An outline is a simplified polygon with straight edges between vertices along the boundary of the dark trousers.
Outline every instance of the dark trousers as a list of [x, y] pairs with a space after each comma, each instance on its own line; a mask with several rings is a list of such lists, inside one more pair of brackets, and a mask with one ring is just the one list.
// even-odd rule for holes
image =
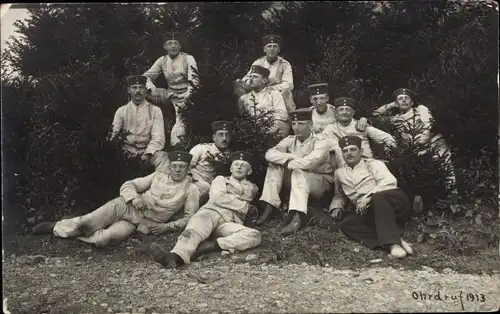
[[400, 244], [401, 237], [405, 223], [409, 220], [411, 207], [408, 197], [400, 188], [396, 189], [384, 191], [373, 194], [366, 215], [360, 215], [354, 212], [345, 213], [346, 215], [340, 224], [341, 231], [349, 238], [355, 241], [360, 242], [370, 248], [382, 247], [394, 244]]

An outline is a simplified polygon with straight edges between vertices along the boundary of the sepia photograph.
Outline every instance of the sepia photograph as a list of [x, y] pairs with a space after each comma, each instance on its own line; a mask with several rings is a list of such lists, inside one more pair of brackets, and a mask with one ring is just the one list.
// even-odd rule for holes
[[500, 310], [500, 280], [499, 161], [500, 143], [499, 8], [495, 0], [431, 0], [427, 1], [291, 1], [246, 2], [50, 3], [1, 4], [2, 284], [4, 314], [27, 314], [302, 313], [357, 313], [496, 312]]

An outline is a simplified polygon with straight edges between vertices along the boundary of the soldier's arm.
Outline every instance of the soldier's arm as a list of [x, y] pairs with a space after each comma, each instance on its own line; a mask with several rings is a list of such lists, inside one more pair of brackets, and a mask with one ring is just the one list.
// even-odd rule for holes
[[380, 161], [376, 160], [371, 160], [369, 165], [371, 172], [375, 179], [377, 183], [375, 187], [368, 192], [364, 197], [369, 197], [374, 194], [378, 192], [387, 190], [397, 188], [397, 180], [384, 163]]
[[121, 186], [120, 191], [120, 196], [122, 196], [126, 202], [128, 202], [139, 196], [139, 195], [147, 190], [151, 187], [152, 181], [157, 172], [155, 172], [145, 177], [142, 177], [127, 181]]
[[398, 107], [395, 101], [390, 103], [386, 104], [376, 109], [372, 112], [373, 117], [387, 115], [390, 111], [391, 110]]
[[382, 144], [383, 143], [388, 146], [391, 147], [396, 146], [396, 141], [393, 136], [381, 130], [371, 126], [370, 126], [366, 128], [366, 133], [369, 139], [373, 140], [374, 142]]
[[348, 200], [343, 191], [341, 185], [341, 183], [338, 177], [338, 171], [336, 171], [334, 175], [334, 194], [329, 208], [331, 212], [331, 210], [339, 208], [341, 209], [345, 209], [345, 205], [346, 205]]
[[276, 164], [283, 165], [288, 161], [295, 158], [292, 154], [288, 153], [291, 147], [295, 137], [290, 136], [281, 140], [276, 146], [271, 148], [266, 152], [265, 157], [266, 161]]
[[198, 70], [197, 64], [196, 61], [193, 56], [189, 55], [188, 55], [186, 59], [187, 60], [188, 68], [188, 72], [187, 79], [195, 85], [193, 86], [199, 86], [200, 83], [199, 78], [196, 74], [196, 73]]
[[190, 169], [192, 169], [196, 167], [202, 156], [205, 152], [204, 145], [200, 144], [197, 144], [191, 149], [189, 153], [193, 156], [190, 163]]
[[163, 73], [162, 66], [162, 65], [164, 61], [164, 57], [159, 57], [156, 61], [143, 75], [147, 77], [146, 87], [148, 88], [148, 89], [156, 87], [153, 83], [154, 80], [158, 78], [159, 75]]
[[153, 105], [154, 113], [153, 118], [154, 118], [152, 127], [151, 132], [151, 138], [149, 142], [145, 151], [145, 154], [154, 154], [158, 151], [163, 150], [165, 143], [165, 135], [164, 126], [163, 115], [160, 108]]
[[333, 148], [332, 143], [327, 140], [318, 140], [314, 145], [313, 151], [306, 156], [302, 158], [298, 158], [291, 161], [288, 166], [290, 169], [294, 169], [311, 170], [318, 166], [320, 162], [322, 162], [329, 153]]
[[186, 200], [184, 206], [184, 216], [177, 220], [166, 223], [165, 226], [166, 231], [179, 231], [183, 230], [186, 226], [191, 217], [197, 212], [199, 208], [199, 204], [200, 194], [199, 189], [192, 183], [188, 189]]
[[274, 85], [273, 88], [278, 91], [288, 90], [290, 91], [294, 89], [293, 76], [293, 72], [292, 67], [290, 63], [285, 61], [281, 63], [283, 67], [283, 72], [281, 80], [281, 83], [279, 84]]
[[115, 112], [114, 118], [112, 124], [112, 131], [110, 136], [110, 140], [114, 139], [120, 131], [122, 128], [124, 124], [124, 117], [123, 112], [124, 108], [122, 107]]
[[274, 115], [275, 119], [285, 121], [289, 120], [288, 119], [288, 112], [285, 103], [284, 99], [281, 93], [277, 91], [273, 91], [271, 92]]

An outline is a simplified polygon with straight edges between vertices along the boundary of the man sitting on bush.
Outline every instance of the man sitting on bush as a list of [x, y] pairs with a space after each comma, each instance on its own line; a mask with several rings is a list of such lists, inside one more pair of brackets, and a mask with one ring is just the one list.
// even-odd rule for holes
[[[172, 128], [171, 133], [171, 147], [182, 143], [182, 138], [185, 134], [185, 124], [180, 114], [180, 109], [185, 107], [186, 99], [190, 97], [193, 91], [193, 87], [199, 85], [199, 80], [196, 73], [197, 69], [197, 64], [194, 57], [181, 51], [182, 47], [179, 33], [172, 32], [167, 35], [163, 47], [167, 52], [167, 55], [159, 58], [144, 74], [147, 78], [147, 87], [150, 92], [149, 98], [158, 105], [165, 105], [171, 102], [174, 107], [176, 116], [175, 124]], [[153, 84], [153, 80], [157, 79], [162, 73], [164, 75], [168, 84], [168, 89], [158, 88]]]
[[353, 135], [342, 137], [339, 142], [346, 164], [335, 171], [334, 179], [335, 185], [335, 194], [330, 206], [332, 217], [339, 218], [344, 210], [348, 210], [340, 224], [341, 231], [348, 237], [373, 249], [377, 247], [388, 247], [392, 255], [397, 258], [404, 258], [407, 254], [412, 254], [412, 249], [401, 237], [403, 227], [410, 217], [410, 202], [406, 194], [397, 187], [397, 181], [382, 161], [362, 157], [363, 153], [361, 137]]
[[258, 65], [270, 70], [269, 81], [269, 88], [280, 92], [282, 95], [288, 112], [295, 110], [296, 108], [293, 98], [292, 90], [294, 89], [293, 76], [293, 71], [290, 63], [279, 55], [282, 44], [282, 37], [278, 35], [267, 35], [263, 37], [263, 43], [265, 56], [260, 58], [253, 62], [252, 66], [248, 73], [241, 79], [236, 80], [237, 91], [237, 95], [241, 96], [251, 90], [251, 83], [250, 85], [252, 70], [253, 66]]
[[[450, 196], [452, 205], [456, 205], [458, 201], [458, 193], [456, 187], [456, 180], [453, 162], [451, 159], [451, 151], [446, 141], [442, 135], [433, 133], [433, 119], [430, 110], [425, 106], [414, 103], [415, 94], [412, 90], [405, 88], [401, 88], [394, 91], [393, 95], [396, 100], [388, 104], [384, 105], [373, 111], [373, 116], [389, 116], [391, 122], [397, 129], [403, 140], [409, 143], [414, 141], [424, 149], [419, 154], [424, 154], [428, 149], [432, 149], [433, 158], [438, 159], [443, 158], [448, 175], [447, 180], [448, 181], [447, 188], [450, 193]], [[394, 110], [395, 112], [391, 115]]]
[[300, 229], [308, 210], [308, 201], [310, 194], [320, 200], [326, 192], [331, 190], [334, 170], [330, 158], [330, 152], [333, 148], [329, 141], [321, 138], [311, 131], [311, 109], [302, 109], [291, 112], [292, 120], [292, 128], [295, 134], [287, 137], [266, 152], [265, 157], [269, 164], [267, 170], [262, 194], [260, 200], [265, 207], [263, 214], [256, 222], [257, 225], [263, 224], [273, 212], [277, 211], [281, 204], [280, 193], [283, 185], [290, 189], [289, 213], [290, 221], [282, 230], [282, 234], [292, 234]]
[[273, 89], [268, 87], [270, 71], [262, 66], [253, 65], [249, 75], [249, 83], [251, 90], [249, 93], [241, 96], [238, 102], [241, 110], [244, 110], [256, 118], [264, 113], [273, 112], [274, 124], [269, 131], [273, 133], [277, 133], [279, 137], [283, 138], [289, 134], [290, 128], [288, 120], [288, 112], [281, 93]]
[[373, 154], [371, 149], [369, 139], [380, 144], [384, 144], [388, 147], [392, 147], [396, 145], [395, 139], [389, 134], [372, 126], [368, 126], [365, 131], [360, 131], [356, 129], [357, 121], [353, 117], [355, 112], [354, 107], [355, 102], [352, 98], [346, 97], [340, 97], [333, 100], [336, 107], [336, 122], [326, 126], [322, 133], [322, 135], [333, 141], [337, 167], [342, 166], [345, 162], [342, 156], [342, 152], [338, 144], [341, 138], [349, 134], [356, 135], [362, 139], [363, 157], [372, 158]]
[[[317, 84], [313, 84], [308, 86], [310, 98], [309, 98], [312, 105], [309, 109], [313, 110], [312, 111], [312, 129], [314, 133], [321, 133], [327, 125], [332, 124], [336, 122], [336, 114], [334, 105], [329, 104], [328, 83], [319, 83]], [[367, 129], [367, 119], [363, 117], [356, 123], [356, 130], [363, 132]]]
[[[196, 145], [190, 150], [190, 154], [193, 156], [190, 167], [190, 172], [192, 175], [193, 182], [198, 188], [200, 192], [200, 204], [204, 204], [208, 199], [210, 185], [215, 177], [219, 175], [229, 174], [229, 164], [230, 146], [232, 139], [232, 132], [233, 124], [228, 121], [216, 121], [211, 124], [213, 135], [213, 143], [201, 143]], [[162, 151], [157, 159], [158, 169], [168, 166], [168, 154]]]
[[[164, 171], [157, 171], [147, 176], [125, 182], [120, 188], [120, 197], [108, 202], [89, 214], [56, 222], [44, 222], [32, 228], [34, 234], [52, 233], [57, 236], [63, 238], [76, 237], [80, 240], [100, 247], [118, 243], [127, 239], [133, 234], [136, 229], [144, 233], [151, 231], [156, 234], [168, 231], [175, 231], [184, 229], [189, 219], [199, 210], [199, 190], [187, 177], [189, 166], [192, 156], [185, 152], [175, 151], [168, 154], [170, 162], [168, 169]], [[166, 223], [168, 220], [184, 207], [184, 217], [178, 220]]]
[[146, 76], [127, 76], [128, 91], [131, 97], [131, 101], [117, 110], [114, 117], [110, 139], [113, 140], [121, 131], [127, 133], [123, 145], [124, 152], [131, 157], [141, 156], [141, 168], [146, 169], [154, 163], [154, 158], [152, 158], [157, 152], [162, 150], [165, 144], [165, 137], [163, 115], [160, 108], [151, 104], [145, 99], [146, 91]]
[[[210, 199], [190, 220], [184, 231], [180, 235], [176, 244], [172, 250], [167, 253], [157, 243], [153, 243], [150, 248], [155, 261], [167, 268], [174, 268], [183, 264], [188, 264], [194, 257], [212, 252], [226, 250], [232, 251], [234, 250], [243, 251], [259, 245], [261, 241], [261, 235], [259, 231], [242, 225], [251, 203], [258, 191], [258, 187], [247, 179], [252, 171], [251, 163], [252, 156], [245, 152], [236, 152], [231, 155], [231, 177], [218, 176], [214, 179], [210, 188]], [[206, 242], [199, 246], [201, 242], [209, 238], [212, 233], [216, 236], [216, 240]]]

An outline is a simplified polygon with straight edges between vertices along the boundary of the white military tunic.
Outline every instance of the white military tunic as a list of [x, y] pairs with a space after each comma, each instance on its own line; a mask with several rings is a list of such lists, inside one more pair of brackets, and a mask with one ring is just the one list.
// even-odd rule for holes
[[275, 132], [280, 131], [282, 136], [287, 136], [290, 131], [290, 125], [288, 121], [289, 117], [282, 95], [279, 92], [268, 87], [264, 87], [261, 91], [252, 91], [240, 97], [239, 102], [240, 106], [250, 114], [256, 117], [265, 112], [274, 111], [274, 117], [275, 121], [274, 125], [269, 132]]
[[145, 154], [153, 154], [158, 151], [163, 149], [165, 142], [164, 122], [162, 112], [160, 108], [151, 104], [145, 100], [141, 104], [137, 105], [131, 101], [128, 104], [121, 107], [116, 111], [113, 122], [111, 138], [113, 138], [122, 130], [130, 132], [130, 134], [126, 136], [123, 149], [128, 155], [135, 156]]
[[[265, 157], [269, 164], [267, 170], [262, 194], [260, 200], [265, 202], [275, 207], [279, 208], [281, 204], [281, 200], [279, 195], [284, 183], [291, 188], [290, 196], [289, 209], [300, 211], [307, 213], [307, 209], [308, 199], [310, 194], [317, 198], [322, 197], [326, 191], [330, 191], [332, 187], [334, 170], [330, 158], [330, 152], [333, 148], [330, 141], [324, 140], [312, 133], [309, 137], [302, 142], [297, 139], [295, 135], [286, 137], [275, 146], [267, 151]], [[287, 169], [283, 166], [289, 161]], [[285, 180], [290, 175], [290, 182]], [[295, 160], [290, 158], [295, 156]]]
[[[260, 58], [253, 62], [252, 66], [257, 65], [261, 66], [270, 70], [269, 80], [269, 84], [272, 89], [279, 91], [282, 95], [284, 99], [286, 107], [288, 112], [295, 110], [296, 108], [293, 98], [292, 90], [294, 89], [293, 76], [293, 72], [291, 64], [282, 57], [278, 57], [276, 61], [272, 63], [269, 62], [265, 56]], [[243, 81], [248, 84], [249, 75], [251, 74], [251, 67], [249, 71], [242, 79]]]
[[[165, 223], [175, 214], [184, 208], [184, 216], [180, 219], [167, 223], [167, 230], [182, 230], [186, 225], [191, 217], [198, 211], [200, 194], [197, 187], [187, 178], [179, 182], [175, 182], [168, 173], [155, 172], [150, 175], [125, 182], [120, 189], [120, 196], [86, 215], [58, 221], [53, 229], [54, 235], [65, 238], [70, 237], [78, 237], [78, 239], [88, 243], [93, 243], [99, 246], [103, 246], [125, 240], [137, 229], [145, 233], [149, 232], [148, 224]], [[138, 211], [129, 202], [140, 195], [147, 206]]]
[[170, 251], [181, 257], [185, 263], [189, 263], [192, 255], [200, 243], [207, 238], [213, 233], [217, 237], [217, 241], [220, 247], [224, 250], [234, 251], [235, 250], [242, 251], [259, 245], [261, 241], [261, 235], [259, 231], [245, 226], [242, 224], [248, 211], [250, 203], [259, 191], [256, 185], [245, 179], [240, 181], [232, 177], [217, 176], [213, 181], [210, 190], [210, 197], [208, 203], [201, 207], [199, 211], [192, 217], [185, 229], [179, 237], [175, 247]]
[[332, 124], [336, 122], [335, 112], [335, 108], [332, 104], [327, 104], [327, 108], [325, 112], [321, 114], [317, 112], [314, 106], [309, 107], [310, 110], [312, 110], [312, 120], [313, 124], [312, 129], [314, 133], [321, 133], [327, 125]]
[[179, 109], [185, 107], [185, 99], [191, 95], [192, 89], [189, 83], [190, 82], [196, 86], [200, 85], [195, 73], [198, 69], [194, 57], [181, 51], [178, 56], [173, 59], [168, 55], [160, 57], [143, 75], [147, 77], [146, 87], [154, 90], [156, 88], [153, 82], [160, 74], [164, 75], [168, 84], [167, 94], [166, 97], [170, 99], [175, 109], [176, 115], [176, 122], [171, 131], [171, 145], [173, 146], [177, 144], [182, 140], [179, 138], [185, 134], [185, 124], [180, 116]]

